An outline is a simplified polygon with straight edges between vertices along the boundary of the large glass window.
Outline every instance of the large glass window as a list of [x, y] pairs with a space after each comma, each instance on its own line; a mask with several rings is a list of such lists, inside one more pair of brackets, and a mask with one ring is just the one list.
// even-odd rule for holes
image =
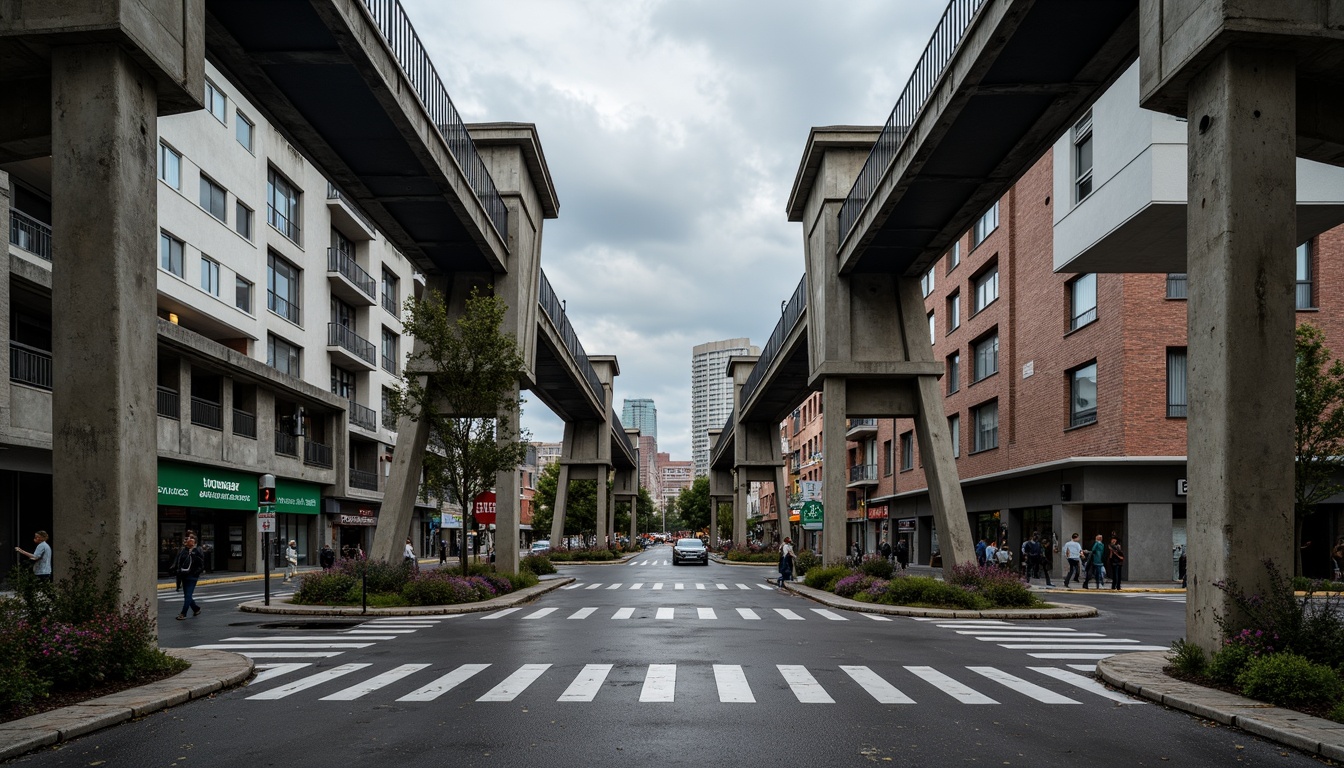
[[207, 79], [205, 82], [205, 92], [204, 105], [208, 112], [222, 123], [226, 123], [226, 105], [227, 101], [225, 95], [220, 91], [216, 85]]
[[1070, 372], [1070, 426], [1075, 427], [1096, 422], [1097, 414], [1096, 363], [1093, 361]]
[[935, 288], [935, 283], [934, 268], [930, 267], [921, 277], [921, 290], [924, 297], [929, 296]]
[[273, 169], [268, 169], [267, 206], [268, 222], [288, 238], [296, 243], [300, 241], [299, 212], [299, 202], [300, 192], [286, 179]]
[[384, 327], [381, 333], [381, 364], [383, 369], [394, 375], [398, 374], [397, 364], [398, 360], [398, 335], [393, 331]]
[[999, 337], [996, 331], [974, 344], [973, 382], [978, 382], [991, 375], [998, 372]]
[[237, 233], [248, 239], [252, 239], [253, 215], [253, 211], [240, 201], [235, 200], [235, 229]]
[[294, 376], [301, 376], [301, 368], [300, 363], [301, 349], [273, 335], [268, 334], [267, 353], [267, 364], [280, 372]]
[[972, 250], [976, 247], [999, 227], [999, 204], [997, 200], [991, 208], [984, 213], [973, 225], [971, 244]]
[[240, 112], [235, 112], [235, 133], [237, 141], [246, 149], [253, 153], [254, 124]]
[[201, 289], [210, 294], [215, 296], [219, 296], [220, 290], [220, 267], [219, 263], [208, 257], [202, 255], [201, 260]]
[[158, 178], [176, 189], [180, 189], [181, 154], [164, 144], [160, 142], [159, 151]]
[[395, 315], [399, 315], [399, 297], [398, 290], [399, 278], [384, 267], [382, 271], [382, 305], [385, 310]]
[[914, 463], [914, 451], [913, 432], [907, 431], [900, 436], [901, 463], [901, 470], [904, 471], [913, 469]]
[[1185, 418], [1187, 414], [1188, 397], [1187, 392], [1187, 350], [1183, 348], [1168, 348], [1167, 353], [1167, 416], [1175, 418]]
[[184, 277], [184, 243], [180, 240], [165, 232], [161, 232], [160, 236], [161, 254], [160, 268], [179, 277]]
[[226, 212], [227, 194], [224, 188], [214, 182], [202, 173], [200, 179], [200, 206], [221, 222], [226, 221]]
[[1072, 130], [1073, 138], [1074, 203], [1080, 201], [1089, 195], [1092, 190], [1093, 152], [1092, 115], [1090, 111], [1076, 123]]
[[1071, 314], [1070, 330], [1075, 330], [1097, 320], [1096, 273], [1089, 273], [1081, 276], [1069, 283]]
[[974, 423], [973, 446], [973, 453], [998, 447], [998, 418], [997, 401], [990, 401], [972, 409], [971, 416]]
[[959, 458], [960, 454], [960, 419], [959, 414], [954, 414], [948, 417], [948, 425], [950, 437], [952, 445], [952, 453], [954, 458]]
[[959, 377], [960, 357], [959, 352], [955, 352], [947, 357], [946, 367], [947, 387], [947, 393], [951, 394], [959, 391]]
[[949, 333], [960, 326], [960, 296], [958, 291], [950, 295], [947, 300], [947, 324]]
[[936, 343], [936, 328], [935, 313], [931, 310], [927, 315], [927, 319], [929, 332], [930, 344]]
[[268, 252], [267, 288], [268, 292], [268, 306], [270, 310], [296, 324], [300, 324], [300, 287], [299, 283], [300, 277], [298, 268], [273, 252]]
[[356, 399], [356, 386], [354, 373], [334, 365], [331, 368], [331, 391], [344, 399], [352, 401]]
[[240, 276], [235, 275], [235, 304], [237, 308], [250, 314], [252, 313], [252, 305], [253, 283]]
[[1307, 242], [1298, 246], [1296, 250], [1296, 309], [1304, 309], [1313, 307], [1312, 257], [1311, 243]]
[[999, 276], [997, 262], [976, 277], [973, 281], [974, 292], [972, 314], [978, 313], [999, 297]]
[[883, 459], [884, 475], [889, 476], [893, 474], [893, 468], [894, 460], [891, 440], [887, 440], [883, 442]]
[[948, 270], [949, 272], [957, 266], [959, 265], [961, 259], [960, 248], [960, 241], [959, 239], [953, 243], [953, 244], [947, 255], [948, 261]]

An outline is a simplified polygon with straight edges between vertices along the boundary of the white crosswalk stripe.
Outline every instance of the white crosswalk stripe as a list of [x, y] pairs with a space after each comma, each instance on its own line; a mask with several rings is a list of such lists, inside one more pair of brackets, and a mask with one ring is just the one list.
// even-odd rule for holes
[[670, 620], [674, 619], [674, 615], [675, 609], [670, 607], [661, 607], [657, 609], [655, 620]]
[[736, 586], [741, 590], [745, 590], [749, 591], [751, 589], [748, 585], [740, 583], [737, 583]]
[[620, 608], [612, 617], [613, 620], [620, 620], [629, 619], [633, 616], [634, 608]]
[[704, 620], [716, 620], [717, 616], [713, 608], [699, 607], [701, 608], [697, 608], [698, 618]]
[[558, 610], [556, 607], [549, 607], [540, 609], [532, 613], [522, 617], [525, 620], [531, 620], [543, 618]]
[[629, 588], [632, 590], [638, 590], [642, 588], [643, 587], [643, 583], [635, 583]]
[[589, 585], [584, 589], [590, 590], [594, 590], [599, 588], [602, 586], [601, 583], [594, 583]]
[[674, 588], [676, 590], [683, 590], [684, 588], [684, 584], [682, 583], [675, 583]]
[[593, 614], [598, 609], [595, 607], [586, 607], [577, 611], [568, 617], [568, 619], [575, 620], [579, 620], [584, 619]]
[[701, 583], [696, 583], [696, 586], [695, 584], [697, 590], [704, 590], [706, 589], [705, 584]]
[[609, 664], [587, 664], [557, 701], [567, 702], [592, 702], [613, 666]]
[[561, 587], [562, 590], [569, 590], [576, 589], [583, 585], [578, 582]]
[[724, 584], [720, 583], [716, 583], [716, 588], [720, 590], [727, 590], [728, 586]]
[[834, 703], [834, 701], [817, 682], [804, 666], [798, 665], [776, 665], [779, 671], [800, 703]]
[[746, 608], [737, 608], [736, 610], [741, 617], [745, 620], [760, 620], [760, 616], [756, 614], [753, 610]]
[[993, 699], [928, 666], [908, 666], [904, 668], [960, 702], [966, 704], [995, 704], [1000, 703]]
[[512, 701], [543, 674], [552, 665], [548, 664], [525, 664], [507, 678], [485, 694], [476, 700], [480, 702], [505, 702]]
[[861, 613], [864, 617], [875, 621], [884, 622], [888, 622], [892, 620], [890, 617], [876, 614], [868, 613]]
[[355, 663], [343, 665], [319, 672], [311, 676], [277, 688], [247, 697], [250, 700], [277, 700], [322, 684], [339, 677], [369, 667], [369, 663]]
[[249, 686], [255, 686], [275, 677], [289, 673], [313, 665], [309, 662], [307, 663], [263, 663], [255, 664], [255, 669], [260, 670], [248, 683]]
[[513, 607], [515, 608], [508, 608], [482, 616], [480, 620], [495, 620], [504, 617], [521, 610], [521, 608]]
[[622, 583], [614, 583], [607, 587], [607, 590], [618, 590], [623, 586]]
[[648, 669], [640, 696], [640, 702], [673, 702], [675, 698], [675, 688], [677, 665], [673, 664], [651, 664]]
[[788, 620], [800, 621], [805, 619], [789, 609], [783, 609], [777, 608], [774, 609], [776, 613]]
[[464, 664], [437, 679], [431, 683], [401, 698], [396, 701], [432, 701], [490, 666], [489, 664]]
[[651, 589], [656, 590], [662, 590], [663, 588], [663, 583], [659, 582], [660, 583], [654, 583], [651, 588]]
[[1052, 704], [1077, 704], [1082, 703], [998, 669], [991, 667], [971, 666], [969, 670], [983, 676], [992, 681], [1043, 703]]
[[1071, 627], [1046, 627], [1035, 625], [1017, 625], [1005, 621], [983, 620], [954, 621], [937, 622], [936, 627], [950, 629], [959, 635], [973, 637], [982, 642], [993, 643], [1004, 649], [1029, 651], [1028, 655], [1034, 659], [1094, 661], [1125, 651], [1167, 651], [1167, 646], [1148, 645], [1134, 639], [1109, 637], [1101, 632], [1083, 632]]
[[772, 591], [776, 589], [776, 587], [768, 584], [757, 584], [758, 587], [764, 590]]
[[712, 667], [721, 703], [755, 703], [755, 698], [751, 690], [742, 667], [738, 665], [716, 665]]
[[882, 704], [913, 704], [915, 701], [865, 666], [841, 666], [840, 668], [876, 700]]
[[[1029, 667], [1034, 671], [1060, 681], [1077, 687], [1120, 704], [1145, 704], [1143, 700], [1130, 697], [1108, 689], [1093, 678], [1060, 669], [1049, 667]], [[1069, 665], [1073, 666], [1085, 666], [1083, 665]], [[1094, 664], [1091, 670], [1095, 670]]]
[[827, 609], [814, 609], [812, 611], [829, 620], [836, 621], [848, 621], [848, 619]]
[[321, 698], [324, 701], [348, 701], [357, 699], [369, 693], [392, 684], [403, 678], [430, 666], [429, 664], [405, 664], [358, 684]]

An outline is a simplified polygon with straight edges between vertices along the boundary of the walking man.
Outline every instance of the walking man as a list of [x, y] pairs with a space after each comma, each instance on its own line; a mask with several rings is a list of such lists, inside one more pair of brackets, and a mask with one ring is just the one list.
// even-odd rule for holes
[[792, 579], [792, 575], [794, 563], [794, 553], [791, 544], [791, 538], [786, 537], [781, 548], [780, 558], [778, 566], [779, 572], [778, 587], [782, 589], [784, 582]]
[[288, 583], [297, 573], [297, 552], [295, 548], [296, 543], [295, 540], [289, 540], [287, 546], [285, 553], [286, 565], [286, 570], [283, 582]]
[[34, 549], [31, 553], [16, 546], [14, 550], [35, 563], [33, 572], [37, 579], [50, 582], [52, 578], [52, 553], [50, 545], [47, 543], [48, 535], [46, 531], [36, 531], [33, 540], [35, 544]]
[[896, 548], [896, 558], [902, 571], [906, 570], [910, 559], [909, 552], [909, 547], [906, 540], [903, 536], [897, 543]]
[[1036, 576], [1040, 568], [1041, 548], [1038, 532], [1033, 532], [1029, 540], [1023, 543], [1022, 548], [1022, 553], [1026, 562], [1024, 564], [1027, 570], [1028, 581]]
[[985, 539], [982, 537], [977, 542], [975, 548], [975, 552], [977, 563], [980, 567], [985, 567], [987, 560], [986, 551], [988, 546]]
[[989, 566], [997, 566], [997, 548], [994, 542], [988, 542], [985, 547], [984, 553], [985, 557], [985, 561]]
[[186, 620], [187, 609], [191, 608], [193, 617], [199, 615], [201, 607], [194, 599], [194, 592], [199, 578], [204, 569], [204, 559], [203, 554], [197, 546], [195, 535], [188, 533], [184, 541], [182, 550], [178, 553], [177, 568], [182, 580], [184, 599], [182, 608], [176, 620]]
[[1117, 591], [1121, 589], [1121, 574], [1123, 565], [1125, 558], [1119, 537], [1113, 536], [1108, 550], [1109, 560], [1108, 567], [1111, 571], [1112, 589]]
[[1069, 588], [1070, 580], [1077, 582], [1080, 580], [1081, 546], [1078, 533], [1073, 533], [1070, 541], [1065, 544], [1063, 550], [1068, 566], [1068, 571], [1064, 580], [1064, 587]]
[[1102, 568], [1106, 552], [1102, 534], [1097, 534], [1091, 547], [1088, 560], [1087, 573], [1083, 583], [1083, 588], [1087, 589], [1090, 580], [1095, 580], [1098, 589], [1102, 588], [1103, 584]]

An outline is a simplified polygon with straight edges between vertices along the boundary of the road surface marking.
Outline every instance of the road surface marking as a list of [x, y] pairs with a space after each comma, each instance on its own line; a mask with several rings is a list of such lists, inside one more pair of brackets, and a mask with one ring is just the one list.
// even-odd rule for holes
[[909, 697], [880, 677], [869, 668], [865, 666], [840, 666], [841, 670], [847, 674], [879, 703], [884, 704], [914, 704], [914, 700]]
[[738, 665], [719, 665], [715, 664], [713, 670], [718, 690], [720, 703], [756, 703], [742, 667]]
[[675, 697], [676, 665], [672, 664], [653, 664], [649, 666], [639, 700], [643, 702], [673, 702]]
[[587, 664], [575, 678], [564, 692], [557, 700], [563, 702], [592, 702], [613, 666], [609, 664]]
[[744, 608], [737, 608], [736, 610], [743, 619], [748, 620], [760, 620], [760, 616], [755, 613], [752, 609]]
[[492, 620], [501, 618], [521, 610], [521, 608], [514, 607], [501, 610], [491, 614], [482, 617], [482, 620]]
[[970, 666], [968, 669], [992, 681], [1040, 702], [1048, 704], [1078, 704], [1082, 703], [993, 667]]
[[448, 673], [443, 675], [429, 684], [396, 700], [398, 701], [432, 701], [463, 682], [490, 666], [489, 664], [464, 664]]
[[598, 609], [595, 607], [588, 607], [578, 610], [567, 618], [572, 620], [577, 619], [585, 619]]
[[[1093, 678], [1064, 670], [1051, 667], [1029, 667], [1034, 671], [1095, 694], [1102, 697], [1121, 704], [1146, 704], [1147, 702], [1127, 696], [1109, 689]], [[1089, 665], [1068, 665], [1080, 667]], [[1091, 665], [1094, 670], [1096, 665]]]
[[621, 608], [611, 617], [615, 620], [619, 620], [630, 619], [633, 615], [635, 608]]
[[527, 620], [543, 618], [559, 609], [555, 607], [549, 607], [540, 609], [532, 613], [522, 617], [525, 620]]
[[485, 694], [476, 700], [480, 702], [505, 702], [512, 701], [545, 672], [552, 665], [548, 664], [525, 664], [516, 671]]
[[805, 619], [789, 609], [784, 609], [776, 608], [775, 611], [781, 616], [788, 620], [796, 620], [800, 621]]
[[277, 700], [324, 683], [339, 677], [370, 666], [368, 663], [354, 663], [343, 665], [319, 672], [295, 682], [261, 693], [246, 698], [253, 700]]
[[312, 666], [311, 662], [304, 663], [268, 663], [256, 664], [255, 668], [262, 671], [257, 674], [252, 680], [248, 682], [248, 686], [257, 685], [275, 677], [307, 667]]
[[384, 687], [430, 666], [429, 664], [405, 664], [369, 679], [364, 682], [321, 698], [324, 701], [348, 701], [357, 699], [371, 692]]
[[661, 607], [657, 609], [655, 620], [672, 620], [674, 617], [674, 608], [668, 607]]
[[700, 607], [702, 608], [697, 608], [698, 618], [704, 620], [716, 620], [717, 618], [714, 608], [708, 608]]
[[960, 702], [966, 704], [998, 704], [995, 700], [978, 692], [946, 675], [926, 666], [908, 666], [904, 668]]
[[800, 703], [834, 703], [834, 701], [817, 682], [804, 666], [798, 665], [777, 665], [778, 669]]

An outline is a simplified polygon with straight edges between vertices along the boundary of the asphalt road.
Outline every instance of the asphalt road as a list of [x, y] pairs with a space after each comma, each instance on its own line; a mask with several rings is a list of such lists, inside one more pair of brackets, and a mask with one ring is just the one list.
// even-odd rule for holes
[[247, 686], [165, 711], [14, 761], [31, 766], [296, 766], [324, 764], [414, 766], [598, 766], [637, 761], [671, 765], [845, 766], [888, 762], [899, 765], [1140, 766], [1310, 765], [1314, 759], [1241, 732], [1109, 690], [1088, 675], [1100, 654], [1167, 646], [1183, 629], [1183, 595], [1076, 593], [1068, 599], [1101, 607], [1099, 618], [1052, 622], [925, 621], [832, 610], [765, 586], [766, 569], [728, 566], [673, 567], [665, 545], [626, 565], [566, 567], [579, 581], [519, 609], [424, 619], [294, 621], [237, 613], [235, 604], [260, 590], [257, 584], [221, 585], [200, 589], [205, 608], [199, 618], [173, 621], [180, 604], [170, 596], [160, 600], [163, 645], [221, 647], [254, 655], [261, 675]]

